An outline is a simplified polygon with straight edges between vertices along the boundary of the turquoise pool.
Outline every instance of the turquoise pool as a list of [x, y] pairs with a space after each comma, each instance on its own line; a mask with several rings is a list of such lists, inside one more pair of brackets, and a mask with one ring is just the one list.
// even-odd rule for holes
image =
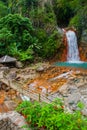
[[71, 67], [80, 68], [87, 69], [87, 62], [81, 62], [77, 63], [69, 62], [57, 62], [53, 65], [58, 66]]

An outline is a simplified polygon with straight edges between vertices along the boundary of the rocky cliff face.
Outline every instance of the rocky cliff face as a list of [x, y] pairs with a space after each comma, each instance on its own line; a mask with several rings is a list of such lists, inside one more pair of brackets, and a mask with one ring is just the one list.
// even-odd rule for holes
[[83, 61], [87, 61], [87, 42], [85, 43], [86, 42], [81, 42], [80, 45], [79, 49], [80, 53], [81, 60]]

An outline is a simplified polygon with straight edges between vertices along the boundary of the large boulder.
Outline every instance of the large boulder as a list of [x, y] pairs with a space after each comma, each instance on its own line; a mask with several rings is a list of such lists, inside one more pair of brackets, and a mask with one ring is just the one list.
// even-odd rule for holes
[[16, 62], [17, 59], [13, 57], [11, 57], [7, 55], [4, 56], [0, 58], [0, 63], [9, 63]]

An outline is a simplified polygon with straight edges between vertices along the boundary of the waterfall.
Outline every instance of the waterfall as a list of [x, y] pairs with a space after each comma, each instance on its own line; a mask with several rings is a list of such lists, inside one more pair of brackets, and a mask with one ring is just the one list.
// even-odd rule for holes
[[79, 52], [78, 48], [77, 41], [76, 33], [74, 31], [68, 30], [67, 32], [66, 30], [66, 35], [68, 47], [67, 57], [67, 61], [70, 62], [79, 62], [80, 61]]

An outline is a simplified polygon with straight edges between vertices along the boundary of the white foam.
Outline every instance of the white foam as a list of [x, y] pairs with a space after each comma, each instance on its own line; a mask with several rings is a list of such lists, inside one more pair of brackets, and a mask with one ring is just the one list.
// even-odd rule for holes
[[83, 61], [67, 61], [67, 63], [75, 63], [80, 64], [85, 62]]

